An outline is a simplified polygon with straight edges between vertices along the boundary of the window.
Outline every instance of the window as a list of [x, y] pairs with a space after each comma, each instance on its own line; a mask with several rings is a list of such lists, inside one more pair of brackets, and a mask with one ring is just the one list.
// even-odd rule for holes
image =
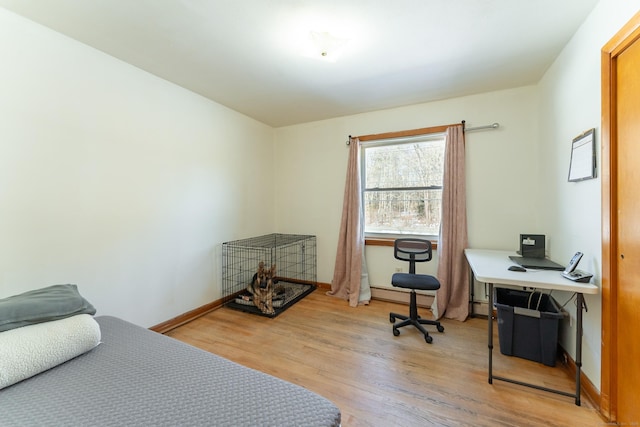
[[440, 226], [445, 138], [444, 133], [433, 133], [424, 135], [401, 138], [369, 141], [362, 145], [363, 196], [365, 231], [367, 236], [405, 235], [438, 236]]

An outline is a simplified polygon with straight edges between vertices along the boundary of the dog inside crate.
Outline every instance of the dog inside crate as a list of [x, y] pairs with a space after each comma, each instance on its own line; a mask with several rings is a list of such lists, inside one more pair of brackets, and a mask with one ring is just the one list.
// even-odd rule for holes
[[222, 248], [223, 262], [223, 296], [228, 306], [252, 313], [272, 317], [278, 314], [314, 290], [316, 285], [316, 255], [315, 236], [272, 234], [263, 236], [224, 243]]

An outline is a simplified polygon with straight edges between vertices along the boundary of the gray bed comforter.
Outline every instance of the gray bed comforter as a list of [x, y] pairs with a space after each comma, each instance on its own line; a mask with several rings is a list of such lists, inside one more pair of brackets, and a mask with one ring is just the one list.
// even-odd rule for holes
[[102, 332], [102, 343], [92, 350], [63, 364], [0, 391], [0, 426], [119, 426], [340, 426], [340, 411], [332, 402], [304, 388], [240, 365], [173, 339], [113, 317], [96, 317]]

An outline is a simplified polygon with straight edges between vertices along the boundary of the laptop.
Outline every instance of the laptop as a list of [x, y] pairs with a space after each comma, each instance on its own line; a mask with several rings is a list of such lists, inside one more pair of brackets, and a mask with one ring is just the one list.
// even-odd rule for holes
[[510, 256], [509, 258], [514, 262], [526, 268], [564, 271], [565, 267], [546, 258], [545, 257], [545, 235], [531, 234], [521, 234], [519, 243], [520, 249], [518, 253], [522, 256]]

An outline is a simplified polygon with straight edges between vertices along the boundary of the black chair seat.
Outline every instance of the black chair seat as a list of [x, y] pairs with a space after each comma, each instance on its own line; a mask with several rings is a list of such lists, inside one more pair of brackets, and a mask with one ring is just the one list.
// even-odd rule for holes
[[419, 290], [436, 290], [440, 288], [440, 283], [436, 278], [430, 275], [401, 273], [393, 273], [391, 282], [393, 286], [398, 287]]

